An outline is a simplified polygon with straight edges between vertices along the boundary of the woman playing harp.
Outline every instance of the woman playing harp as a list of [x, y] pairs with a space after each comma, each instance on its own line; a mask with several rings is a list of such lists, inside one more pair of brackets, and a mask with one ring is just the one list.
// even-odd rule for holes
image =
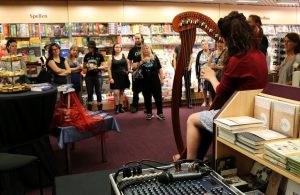
[[[267, 77], [268, 73], [266, 60], [264, 54], [258, 50], [254, 32], [248, 24], [244, 14], [233, 11], [227, 16], [219, 20], [218, 25], [221, 35], [224, 39], [228, 50], [224, 63], [223, 75], [220, 83], [217, 79], [215, 73], [211, 68], [207, 67], [201, 70], [200, 77], [209, 81], [212, 85], [217, 95], [228, 99], [235, 91], [242, 90], [247, 90], [264, 88], [267, 83]], [[213, 119], [219, 110], [211, 110], [195, 113], [190, 115], [187, 121], [187, 159], [203, 159], [213, 139]], [[176, 160], [180, 158], [180, 155], [176, 155], [172, 158]]]

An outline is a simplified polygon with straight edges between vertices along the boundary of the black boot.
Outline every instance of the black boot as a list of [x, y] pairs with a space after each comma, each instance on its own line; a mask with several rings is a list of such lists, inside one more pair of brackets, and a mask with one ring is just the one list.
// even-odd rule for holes
[[138, 105], [133, 103], [132, 105], [131, 103], [131, 111], [132, 113], [136, 113], [138, 110]]
[[87, 109], [90, 111], [92, 111], [92, 104], [88, 104]]
[[119, 104], [118, 109], [119, 113], [124, 113], [124, 109], [122, 108], [122, 104]]
[[101, 104], [99, 105], [98, 106], [98, 111], [102, 113], [104, 111], [102, 109], [103, 105]]
[[118, 114], [119, 112], [119, 105], [116, 105], [115, 108], [115, 114]]

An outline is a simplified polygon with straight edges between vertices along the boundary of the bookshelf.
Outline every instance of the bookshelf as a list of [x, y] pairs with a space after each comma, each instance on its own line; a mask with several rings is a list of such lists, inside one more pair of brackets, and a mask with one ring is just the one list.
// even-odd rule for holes
[[[258, 94], [265, 97], [272, 97], [273, 99], [280, 100], [287, 102], [300, 104], [300, 98], [295, 95], [300, 93], [300, 89], [289, 86], [287, 86], [276, 84], [268, 84], [266, 88], [262, 90], [258, 90], [240, 91], [235, 93], [226, 103], [222, 108], [216, 117], [217, 118], [221, 118], [233, 116], [240, 116], [242, 115], [253, 116], [254, 106], [254, 97]], [[292, 180], [300, 185], [300, 177], [268, 161], [263, 158], [263, 154], [254, 154], [217, 136], [216, 132], [214, 132], [215, 139], [214, 142], [214, 160], [224, 157], [233, 156], [236, 158], [236, 163], [238, 171], [238, 175], [243, 176], [249, 173], [254, 162], [258, 162], [263, 165], [271, 169], [281, 175], [287, 178]]]

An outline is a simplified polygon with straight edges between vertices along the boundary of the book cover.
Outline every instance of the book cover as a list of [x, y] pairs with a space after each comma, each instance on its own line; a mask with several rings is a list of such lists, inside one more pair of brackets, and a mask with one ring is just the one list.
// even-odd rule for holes
[[275, 131], [270, 130], [266, 129], [258, 129], [260, 130], [256, 130], [247, 132], [243, 132], [237, 133], [237, 138], [245, 141], [253, 145], [259, 145], [264, 143], [267, 141], [286, 138], [288, 137]]
[[235, 117], [219, 118], [214, 120], [214, 123], [219, 126], [229, 130], [242, 129], [254, 127], [262, 127], [263, 123], [259, 120], [252, 117], [246, 116], [237, 116], [239, 117]]
[[254, 114], [254, 118], [256, 118], [262, 121], [263, 122], [263, 126], [267, 128], [267, 129], [271, 129], [272, 128], [271, 125], [272, 123], [270, 122], [271, 118], [271, 109], [273, 100], [272, 99], [260, 96], [255, 96], [255, 101]]
[[266, 143], [264, 145], [265, 149], [271, 152], [284, 159], [287, 159], [288, 156], [300, 155], [300, 139], [293, 139], [295, 140], [289, 139], [291, 140], [277, 141]]
[[299, 111], [300, 105], [293, 104], [281, 101], [274, 101], [273, 104], [272, 125], [272, 129], [278, 132], [286, 135], [290, 137], [296, 138], [298, 135], [299, 127], [298, 129], [299, 117]]

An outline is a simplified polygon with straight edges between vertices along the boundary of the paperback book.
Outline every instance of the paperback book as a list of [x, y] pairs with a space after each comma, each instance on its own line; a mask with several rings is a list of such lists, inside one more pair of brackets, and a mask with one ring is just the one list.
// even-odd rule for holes
[[287, 157], [291, 156], [300, 155], [300, 139], [291, 139], [287, 140], [281, 141], [276, 141], [264, 144], [264, 148], [269, 151], [275, 154], [281, 158], [283, 159], [287, 159]]
[[258, 129], [260, 130], [256, 130], [247, 132], [243, 132], [237, 133], [237, 136], [238, 140], [242, 140], [252, 145], [261, 145], [268, 141], [286, 138], [288, 137], [275, 131], [270, 130], [266, 129]]
[[298, 125], [299, 123], [299, 113], [300, 105], [285, 102], [281, 101], [274, 101], [273, 104], [272, 129], [278, 132], [294, 138], [298, 137], [298, 133], [299, 129]]
[[272, 99], [260, 96], [255, 96], [255, 101], [254, 114], [254, 118], [256, 118], [262, 121], [263, 122], [263, 126], [267, 128], [268, 129], [272, 129], [270, 120], [271, 118], [271, 112], [272, 104], [273, 100]]
[[222, 127], [228, 130], [235, 130], [248, 128], [261, 127], [263, 126], [263, 122], [260, 120], [256, 119], [252, 117], [246, 116], [240, 116], [236, 117], [220, 118], [214, 120], [214, 123], [218, 126]]

